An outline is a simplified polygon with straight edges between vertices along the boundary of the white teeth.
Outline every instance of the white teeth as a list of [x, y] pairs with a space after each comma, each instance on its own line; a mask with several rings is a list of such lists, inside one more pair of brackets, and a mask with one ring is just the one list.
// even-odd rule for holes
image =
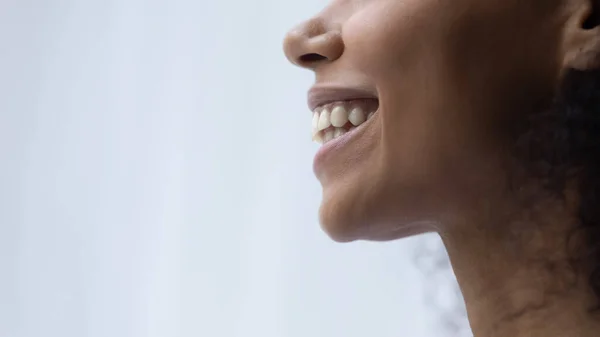
[[334, 138], [336, 138], [346, 133], [346, 130], [342, 128], [335, 128], [334, 134]]
[[328, 109], [324, 109], [321, 113], [318, 122], [318, 129], [319, 131], [323, 130], [327, 128], [331, 125], [330, 120], [330, 113]]
[[374, 115], [374, 112], [366, 113], [361, 106], [356, 105], [351, 109], [352, 106], [343, 103], [332, 108], [318, 108], [313, 112], [312, 121], [312, 139], [318, 143], [324, 144], [334, 139], [339, 137], [352, 130], [369, 119]]
[[331, 124], [335, 127], [341, 127], [345, 125], [348, 121], [348, 113], [345, 108], [341, 106], [337, 106], [332, 110], [330, 118], [331, 122]]
[[[313, 141], [318, 142], [316, 143], [324, 144], [343, 135], [348, 132], [345, 128], [333, 127], [331, 128], [330, 128], [325, 131], [320, 131], [316, 133], [313, 134]], [[353, 126], [349, 128], [352, 130], [356, 128], [357, 127]]]
[[323, 143], [323, 136], [321, 132], [313, 132], [312, 136], [312, 140], [318, 143]]
[[348, 119], [353, 125], [357, 126], [363, 123], [366, 119], [366, 117], [364, 113], [360, 107], [355, 107], [350, 113], [348, 117]]
[[323, 144], [328, 142], [336, 138], [337, 138], [346, 133], [346, 130], [342, 128], [334, 127], [336, 128], [331, 128], [326, 131], [322, 140]]
[[332, 129], [330, 129], [325, 132], [324, 140], [324, 144], [325, 143], [333, 139], [334, 137], [334, 130]]

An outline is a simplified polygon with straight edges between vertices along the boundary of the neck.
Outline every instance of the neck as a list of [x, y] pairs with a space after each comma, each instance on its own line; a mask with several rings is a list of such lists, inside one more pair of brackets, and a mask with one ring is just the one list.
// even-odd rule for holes
[[[489, 215], [484, 211], [460, 221], [454, 221], [452, 229], [440, 234], [445, 244], [466, 303], [469, 319], [475, 337], [581, 337], [596, 336], [600, 330], [600, 318], [590, 310], [597, 300], [590, 287], [588, 273], [579, 270], [569, 263], [571, 254], [567, 240], [576, 228], [576, 199], [568, 196], [565, 201], [554, 198], [527, 198], [530, 206], [523, 210], [524, 198], [514, 195], [509, 198], [481, 199], [488, 204], [479, 209], [490, 209], [489, 205], [495, 205]], [[581, 240], [576, 245], [586, 244]]]

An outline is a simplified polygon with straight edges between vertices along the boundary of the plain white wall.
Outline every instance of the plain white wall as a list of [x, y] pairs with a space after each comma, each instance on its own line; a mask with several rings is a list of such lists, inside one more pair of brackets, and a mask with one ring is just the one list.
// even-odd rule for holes
[[441, 269], [434, 280], [415, 265], [416, 252], [430, 244], [439, 252], [439, 239], [432, 235], [388, 243], [336, 244], [329, 240], [316, 223], [321, 189], [310, 168], [316, 146], [309, 140], [310, 118], [304, 98], [313, 74], [287, 64], [280, 46], [286, 30], [321, 9], [324, 0], [283, 1], [279, 0], [236, 1], [178, 0], [1, 0], [0, 13], [0, 337], [205, 337], [333, 337], [450, 336], [440, 323], [442, 315], [426, 299], [434, 287], [455, 286], [450, 269]]

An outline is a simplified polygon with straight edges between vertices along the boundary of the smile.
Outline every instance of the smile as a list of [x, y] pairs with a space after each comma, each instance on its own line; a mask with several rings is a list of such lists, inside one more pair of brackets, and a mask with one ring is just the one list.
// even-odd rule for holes
[[330, 141], [338, 138], [355, 129], [371, 118], [374, 114], [378, 107], [378, 99], [357, 99], [351, 100], [334, 102], [319, 106], [313, 110], [312, 127], [312, 139], [319, 144], [325, 144]]

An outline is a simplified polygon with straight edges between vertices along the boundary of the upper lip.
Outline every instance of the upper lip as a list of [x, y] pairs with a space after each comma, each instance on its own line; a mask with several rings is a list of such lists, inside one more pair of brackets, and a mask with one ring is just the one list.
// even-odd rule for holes
[[378, 97], [368, 90], [353, 88], [335, 87], [314, 85], [308, 92], [308, 106], [311, 111], [318, 107], [332, 102], [359, 99], [377, 99]]

